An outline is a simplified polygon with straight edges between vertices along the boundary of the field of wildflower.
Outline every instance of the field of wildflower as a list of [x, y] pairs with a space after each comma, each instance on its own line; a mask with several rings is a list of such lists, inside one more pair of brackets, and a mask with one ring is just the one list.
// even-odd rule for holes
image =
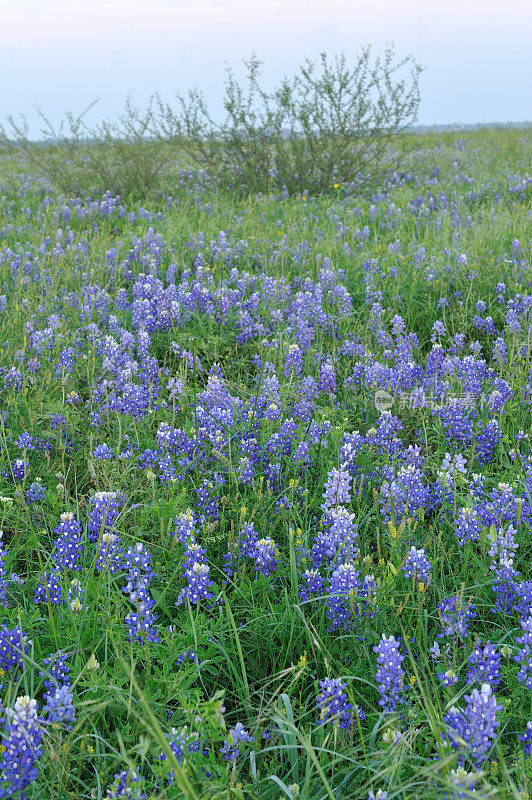
[[1, 699], [0, 797], [45, 799], [227, 800], [385, 800], [417, 798], [527, 799], [532, 771], [532, 298], [529, 254], [531, 185], [529, 132], [493, 130], [400, 137], [382, 179], [361, 191], [338, 182], [328, 196], [280, 193], [238, 199], [214, 188], [206, 177], [181, 166], [168, 175], [166, 189], [141, 203], [110, 196], [71, 198], [59, 194], [20, 160], [5, 158], [0, 175], [0, 505]]

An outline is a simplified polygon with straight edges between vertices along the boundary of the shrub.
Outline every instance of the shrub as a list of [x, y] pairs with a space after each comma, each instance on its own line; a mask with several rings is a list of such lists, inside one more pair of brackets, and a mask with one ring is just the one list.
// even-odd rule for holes
[[212, 118], [200, 89], [194, 88], [185, 96], [178, 95], [177, 109], [154, 95], [143, 112], [134, 106], [129, 97], [124, 110], [115, 121], [104, 121], [92, 128], [85, 120], [90, 107], [78, 115], [70, 113], [55, 127], [40, 110], [44, 142], [30, 141], [26, 119], [8, 118], [8, 133], [0, 126], [0, 146], [25, 158], [32, 167], [68, 196], [104, 192], [141, 199], [158, 188], [179, 155], [196, 165], [216, 186], [244, 195], [285, 189], [290, 193], [327, 193], [337, 184], [359, 186], [376, 177], [384, 167], [389, 141], [415, 121], [419, 104], [419, 76], [421, 68], [410, 55], [397, 60], [392, 46], [374, 60], [367, 46], [351, 66], [344, 54], [330, 59], [323, 52], [318, 62], [307, 61], [292, 78], [286, 78], [270, 93], [260, 87], [261, 64], [254, 55], [246, 63], [247, 83], [242, 87], [228, 67], [224, 101], [226, 119], [220, 125]]
[[239, 84], [232, 70], [228, 67], [224, 103], [227, 119], [218, 125], [208, 111], [203, 94], [195, 88], [185, 96], [178, 95], [179, 111], [160, 101], [161, 125], [168, 139], [177, 141], [196, 164], [212, 176], [219, 186], [245, 194], [285, 188], [291, 193], [297, 192], [326, 193], [337, 184], [362, 183], [374, 177], [381, 171], [390, 139], [416, 121], [419, 102], [419, 76], [421, 68], [410, 55], [398, 60], [392, 47], [387, 48], [382, 57], [372, 59], [370, 47], [365, 47], [352, 66], [344, 54], [331, 59], [323, 52], [318, 62], [307, 61], [292, 78], [285, 78], [275, 90], [268, 92], [260, 86], [261, 64], [254, 55], [246, 63], [247, 83], [244, 87]]
[[85, 119], [94, 103], [77, 116], [69, 111], [58, 126], [54, 126], [41, 110], [37, 110], [42, 123], [43, 142], [35, 142], [28, 137], [28, 122], [23, 116], [19, 122], [12, 117], [8, 117], [8, 131], [0, 129], [1, 143], [5, 151], [17, 153], [26, 159], [31, 167], [44, 176], [61, 191], [70, 196], [88, 193], [103, 193], [109, 191], [114, 195], [142, 198], [156, 188], [173, 155], [166, 142], [161, 139], [152, 97], [144, 111], [138, 110], [128, 96], [123, 112], [113, 121], [104, 121], [90, 128]]

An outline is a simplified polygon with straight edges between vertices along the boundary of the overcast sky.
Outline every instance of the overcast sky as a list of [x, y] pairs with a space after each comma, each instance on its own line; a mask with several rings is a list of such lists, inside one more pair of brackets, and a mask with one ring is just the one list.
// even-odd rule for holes
[[305, 59], [323, 51], [355, 55], [364, 44], [371, 43], [377, 52], [393, 41], [399, 54], [410, 52], [425, 66], [419, 122], [423, 124], [465, 122], [515, 121], [532, 120], [532, 0], [0, 0], [0, 117], [22, 113], [31, 117], [33, 106], [40, 105], [55, 122], [65, 110], [79, 111], [96, 98], [100, 99], [92, 118], [109, 117], [120, 109], [129, 91], [141, 105], [151, 93], [159, 92], [167, 98], [194, 85], [202, 87], [211, 105], [220, 107], [225, 62], [236, 68], [253, 50], [265, 64], [264, 78], [271, 87], [277, 79], [292, 72]]

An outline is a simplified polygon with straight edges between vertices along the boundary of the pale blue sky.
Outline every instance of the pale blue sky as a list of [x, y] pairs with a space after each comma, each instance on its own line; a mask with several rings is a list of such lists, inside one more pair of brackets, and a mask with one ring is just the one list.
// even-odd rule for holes
[[0, 117], [23, 112], [30, 117], [34, 104], [40, 105], [54, 121], [66, 110], [79, 111], [95, 98], [101, 99], [92, 117], [111, 116], [120, 109], [129, 91], [141, 105], [150, 93], [159, 92], [169, 100], [175, 90], [182, 91], [195, 83], [204, 89], [209, 102], [218, 106], [223, 88], [223, 69], [226, 61], [235, 67], [254, 50], [265, 63], [265, 77], [270, 85], [321, 50], [356, 54], [365, 43], [372, 43], [377, 51], [393, 40], [399, 53], [411, 52], [427, 68], [422, 77], [422, 100], [419, 123], [513, 121], [532, 120], [532, 1], [526, 0], [307, 0], [0, 0]]

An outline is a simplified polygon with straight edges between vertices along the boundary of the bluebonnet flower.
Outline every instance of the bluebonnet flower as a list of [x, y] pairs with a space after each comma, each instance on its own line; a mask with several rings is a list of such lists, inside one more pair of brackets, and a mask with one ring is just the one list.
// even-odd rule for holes
[[3, 741], [3, 750], [0, 760], [0, 773], [3, 777], [3, 788], [4, 796], [10, 797], [19, 793], [19, 797], [25, 797], [28, 786], [38, 777], [38, 762], [43, 753], [42, 741], [43, 731], [38, 719], [38, 709], [36, 700], [32, 699], [28, 696], [19, 696], [16, 701], [13, 709], [7, 709], [6, 713], [9, 720], [6, 724], [5, 728], [7, 736]]
[[0, 629], [0, 669], [5, 673], [12, 669], [17, 670], [22, 661], [23, 657], [28, 651], [29, 647], [27, 634], [17, 625], [11, 630], [4, 624]]
[[32, 483], [26, 492], [26, 500], [28, 504], [34, 504], [38, 503], [44, 499], [46, 495], [46, 490], [39, 481], [37, 481]]
[[[528, 502], [521, 497], [517, 497], [512, 487], [508, 484], [501, 482], [490, 493], [488, 498], [484, 498], [479, 502], [478, 507], [479, 511], [486, 526], [494, 525], [497, 527], [502, 526], [502, 523], [509, 522], [513, 525], [518, 523], [522, 520], [528, 519], [530, 512], [530, 508]], [[509, 533], [515, 533], [513, 526], [512, 529]], [[501, 535], [505, 532], [501, 530]]]
[[455, 520], [455, 533], [461, 545], [463, 545], [468, 541], [478, 541], [480, 537], [484, 523], [482, 518], [476, 508], [464, 507], [459, 510]]
[[225, 565], [224, 566], [224, 572], [227, 576], [232, 577], [241, 565], [245, 557], [252, 557], [256, 551], [256, 547], [260, 537], [253, 524], [254, 523], [247, 523], [240, 529], [237, 539], [233, 542], [228, 551], [224, 556]]
[[113, 456], [113, 450], [105, 443], [103, 443], [94, 448], [93, 453], [94, 459], [98, 462], [104, 460], [111, 459]]
[[128, 593], [132, 602], [135, 601], [134, 593], [139, 587], [148, 588], [153, 578], [153, 571], [151, 567], [151, 562], [152, 556], [145, 548], [144, 543], [138, 542], [133, 547], [129, 547], [123, 554], [122, 563], [122, 568], [126, 571], [127, 585], [122, 588], [124, 592]]
[[97, 546], [97, 552], [95, 566], [97, 570], [101, 571], [108, 570], [112, 575], [117, 573], [123, 568], [123, 550], [120, 537], [116, 534], [110, 531], [105, 531], [100, 537]]
[[6, 552], [4, 548], [2, 539], [3, 535], [3, 531], [0, 531], [0, 605], [6, 607], [10, 606], [7, 599], [7, 587], [10, 582], [7, 578], [7, 571], [5, 567], [6, 559]]
[[141, 469], [148, 470], [150, 469], [153, 470], [157, 462], [159, 455], [159, 451], [148, 448], [140, 453], [138, 457], [139, 465]]
[[214, 586], [214, 582], [210, 578], [210, 568], [206, 561], [206, 552], [192, 537], [184, 554], [183, 570], [181, 574], [187, 579], [187, 585], [180, 592], [176, 605], [188, 602], [197, 605], [201, 599], [212, 599], [214, 596], [210, 589]]
[[464, 475], [467, 473], [466, 465], [468, 461], [459, 453], [452, 456], [448, 453], [446, 453], [440, 470], [453, 476], [457, 473]]
[[323, 521], [324, 527], [317, 534], [311, 549], [310, 558], [313, 567], [317, 568], [324, 562], [328, 567], [335, 561], [347, 561], [356, 554], [357, 527], [354, 521], [355, 515], [342, 506], [330, 509]]
[[238, 479], [245, 485], [250, 486], [252, 485], [255, 472], [251, 461], [249, 457], [245, 457], [240, 459], [239, 463], [235, 471]]
[[508, 364], [508, 356], [506, 340], [500, 337], [495, 340], [493, 347], [493, 353], [492, 358], [499, 364]]
[[62, 601], [62, 589], [60, 579], [60, 574], [57, 572], [51, 572], [50, 575], [45, 571], [40, 577], [40, 582], [36, 588], [33, 600], [34, 603], [45, 603], [49, 602], [58, 606]]
[[106, 800], [146, 800], [147, 796], [145, 790], [145, 780], [135, 770], [127, 769], [115, 774], [113, 784], [107, 789]]
[[377, 653], [377, 671], [375, 677], [381, 697], [378, 703], [385, 712], [393, 712], [406, 702], [405, 672], [402, 667], [405, 656], [400, 653], [400, 642], [393, 636], [386, 638], [383, 633], [379, 644], [372, 649]]
[[451, 668], [443, 672], [438, 671], [438, 677], [443, 687], [449, 687], [457, 684], [459, 679], [455, 671]]
[[514, 609], [521, 619], [525, 619], [531, 614], [532, 606], [532, 581], [522, 581], [515, 588], [515, 594], [516, 596], [514, 605]]
[[430, 655], [434, 662], [438, 662], [442, 657], [442, 653], [438, 642], [434, 641], [432, 646], [429, 649]]
[[524, 734], [519, 734], [518, 739], [523, 743], [525, 755], [530, 756], [532, 752], [532, 723], [530, 720], [527, 724]]
[[476, 454], [476, 459], [479, 464], [485, 464], [490, 462], [497, 445], [504, 435], [498, 421], [494, 419], [492, 419], [478, 430], [474, 438]]
[[406, 331], [406, 325], [404, 320], [402, 316], [395, 314], [391, 321], [392, 325], [392, 334], [396, 336], [402, 336]]
[[277, 567], [277, 560], [279, 553], [276, 542], [270, 537], [259, 539], [254, 546], [248, 553], [255, 563], [255, 570], [267, 578], [275, 574]]
[[468, 446], [471, 442], [473, 438], [474, 424], [471, 410], [466, 407], [455, 402], [450, 402], [441, 409], [435, 408], [431, 413], [436, 416], [440, 417], [447, 442], [450, 444], [458, 443], [462, 445]]
[[492, 589], [496, 595], [495, 607], [494, 611], [500, 610], [505, 614], [510, 613], [517, 598], [518, 592], [518, 582], [519, 572], [513, 567], [513, 562], [518, 546], [515, 540], [516, 529], [510, 524], [507, 529], [498, 528], [492, 541], [489, 552], [492, 559], [490, 569], [494, 574]]
[[467, 601], [459, 594], [452, 597], [444, 599], [437, 607], [440, 613], [441, 631], [439, 637], [453, 636], [466, 637], [468, 633], [470, 620], [476, 618], [476, 606]]
[[469, 772], [461, 766], [457, 770], [451, 769], [449, 772], [449, 782], [452, 787], [448, 794], [449, 800], [461, 800], [472, 796], [475, 784], [479, 781], [482, 776], [482, 772]]
[[[497, 335], [498, 333], [497, 329], [494, 324], [493, 319], [490, 315], [484, 318], [477, 314], [473, 316], [472, 321], [473, 326], [479, 330], [492, 335]], [[482, 303], [484, 301], [479, 301]]]
[[18, 438], [15, 442], [15, 446], [17, 446], [20, 450], [24, 451], [31, 450], [35, 449], [34, 437], [25, 430]]
[[80, 402], [81, 398], [78, 392], [74, 391], [67, 393], [65, 400], [66, 405], [73, 405]]
[[[187, 759], [197, 753], [201, 751], [201, 744], [196, 733], [191, 733], [185, 725], [179, 732], [176, 728], [173, 728], [166, 734], [166, 738], [175, 758], [180, 765]], [[175, 776], [172, 770], [169, 770], [168, 779], [169, 786], [173, 785]], [[163, 752], [160, 756], [161, 761], [167, 760], [167, 755]]]
[[302, 601], [307, 601], [314, 595], [322, 595], [324, 584], [324, 579], [316, 569], [305, 570], [301, 577], [300, 596]]
[[343, 465], [339, 468], [333, 468], [328, 474], [328, 478], [325, 484], [325, 489], [323, 494], [324, 502], [321, 509], [327, 511], [340, 505], [346, 505], [350, 502], [351, 496], [350, 490], [352, 478]]
[[500, 282], [496, 285], [495, 289], [496, 291], [497, 301], [500, 303], [504, 302], [504, 295], [506, 294], [507, 288], [506, 284]]
[[300, 346], [295, 343], [289, 345], [285, 361], [284, 370], [284, 375], [287, 376], [294, 373], [299, 377], [301, 375], [302, 367], [302, 352]]
[[89, 502], [88, 528], [90, 532], [89, 537], [92, 542], [96, 541], [102, 533], [107, 531], [113, 533], [113, 527], [117, 519], [121, 509], [125, 501], [125, 496], [122, 492], [116, 491], [109, 492], [105, 491], [101, 491], [93, 494]]
[[56, 537], [54, 540], [54, 557], [56, 565], [58, 569], [66, 569], [77, 570], [81, 569], [79, 562], [83, 549], [82, 532], [81, 524], [77, 520], [72, 512], [66, 512], [61, 515], [59, 524], [54, 530]]
[[43, 666], [49, 668], [45, 671], [39, 671], [39, 675], [45, 678], [44, 683], [45, 686], [50, 692], [61, 686], [69, 684], [69, 676], [71, 669], [67, 662], [68, 656], [60, 650], [58, 653], [42, 660]]
[[417, 549], [413, 546], [408, 553], [405, 563], [402, 568], [406, 578], [414, 579], [418, 581], [422, 581], [428, 584], [431, 580], [430, 573], [431, 569], [431, 565], [423, 549]]
[[234, 728], [229, 730], [228, 736], [224, 741], [223, 747], [219, 751], [227, 761], [233, 762], [237, 760], [240, 755], [239, 743], [252, 743], [254, 740], [244, 728], [242, 723], [238, 722]]
[[61, 378], [65, 373], [70, 374], [74, 368], [76, 352], [74, 348], [63, 348], [59, 355], [59, 360], [54, 369], [54, 378]]
[[186, 570], [193, 566], [194, 563], [207, 563], [207, 551], [192, 537], [188, 542], [183, 554], [182, 569], [182, 575], [185, 577]]
[[174, 520], [175, 525], [175, 529], [171, 531], [171, 535], [176, 537], [177, 541], [185, 545], [190, 541], [194, 541], [194, 535], [196, 531], [197, 523], [194, 513], [190, 507], [184, 512], [180, 513]]
[[[22, 483], [27, 475], [28, 471], [28, 466], [24, 459], [17, 459], [11, 463], [11, 474], [14, 481]], [[12, 477], [8, 474], [5, 474], [7, 478]]]
[[362, 586], [359, 572], [351, 563], [342, 563], [332, 573], [326, 592], [327, 617], [331, 620], [331, 626], [329, 630], [332, 631], [339, 627], [347, 627], [351, 616], [357, 613], [356, 605]]
[[13, 389], [14, 393], [17, 393], [21, 390], [23, 381], [23, 376], [19, 369], [13, 368], [5, 371], [4, 379], [4, 383], [5, 387], [9, 389]]
[[528, 689], [532, 689], [532, 616], [527, 617], [529, 618], [520, 621], [520, 625], [524, 632], [522, 637], [516, 637], [516, 643], [522, 647], [513, 658], [520, 666], [517, 676], [517, 680], [525, 685]]
[[320, 717], [318, 721], [318, 725], [325, 724], [337, 725], [341, 729], [348, 729], [357, 715], [360, 720], [365, 720], [365, 716], [358, 706], [353, 706], [348, 700], [346, 691], [347, 685], [340, 678], [334, 679], [326, 678], [322, 681], [319, 681], [319, 685], [322, 691], [316, 696], [316, 706], [320, 713]]
[[461, 333], [457, 333], [452, 339], [451, 346], [448, 350], [449, 355], [457, 355], [463, 351], [465, 344], [465, 334]]
[[167, 385], [166, 389], [170, 390], [169, 399], [172, 400], [177, 396], [183, 393], [184, 389], [184, 383], [178, 376], [171, 378]]
[[491, 686], [485, 682], [479, 690], [474, 688], [470, 696], [465, 695], [466, 706], [465, 710], [453, 706], [443, 718], [448, 728], [448, 735], [451, 746], [460, 751], [460, 764], [464, 764], [464, 759], [469, 759], [477, 768], [484, 762], [497, 737], [497, 728], [501, 725], [496, 716], [503, 706], [497, 703]]
[[154, 614], [155, 600], [150, 597], [148, 589], [153, 578], [153, 573], [151, 569], [151, 554], [146, 551], [142, 543], [137, 543], [134, 547], [130, 547], [123, 555], [121, 568], [126, 571], [127, 584], [121, 588], [129, 596], [130, 602], [134, 604], [136, 610], [130, 612], [126, 617], [126, 623], [128, 627], [128, 638], [133, 641], [145, 641], [156, 642], [160, 640], [158, 633], [154, 626], [159, 615]]
[[389, 479], [382, 482], [379, 495], [382, 516], [386, 519], [394, 518], [398, 521], [408, 516], [412, 516], [421, 508], [425, 507], [429, 498], [429, 488], [424, 481], [424, 477], [422, 471], [412, 463], [401, 467], [396, 475], [391, 475]]
[[185, 659], [192, 661], [198, 665], [202, 664], [200, 660], [193, 650], [191, 650], [181, 654], [174, 662], [177, 665], [182, 665]]
[[336, 381], [336, 373], [331, 359], [327, 359], [319, 366], [319, 386], [322, 391], [326, 392], [330, 395], [335, 395], [337, 390]]
[[445, 335], [447, 333], [446, 328], [443, 322], [439, 320], [436, 320], [432, 328], [431, 342], [434, 343], [438, 342], [440, 337]]
[[469, 657], [468, 662], [470, 666], [465, 680], [469, 684], [477, 682], [482, 683], [488, 683], [493, 687], [498, 686], [501, 680], [500, 670], [501, 656], [489, 640], [483, 648], [477, 643], [474, 648]]
[[46, 715], [49, 723], [57, 723], [63, 725], [66, 730], [71, 730], [76, 720], [75, 709], [73, 703], [73, 696], [70, 685], [66, 684], [60, 687], [57, 687], [44, 695], [45, 705], [43, 709], [43, 714]]
[[[486, 398], [486, 407], [490, 414], [501, 414], [506, 404], [514, 398], [515, 394], [510, 385], [500, 378], [493, 377], [493, 388]], [[492, 424], [496, 421], [492, 420], [490, 424], [490, 435], [493, 435], [496, 444], [502, 437], [502, 432], [500, 432], [500, 426]]]
[[170, 453], [165, 453], [160, 458], [158, 462], [159, 470], [159, 480], [163, 483], [174, 483], [177, 479], [177, 473], [176, 473], [172, 457]]

